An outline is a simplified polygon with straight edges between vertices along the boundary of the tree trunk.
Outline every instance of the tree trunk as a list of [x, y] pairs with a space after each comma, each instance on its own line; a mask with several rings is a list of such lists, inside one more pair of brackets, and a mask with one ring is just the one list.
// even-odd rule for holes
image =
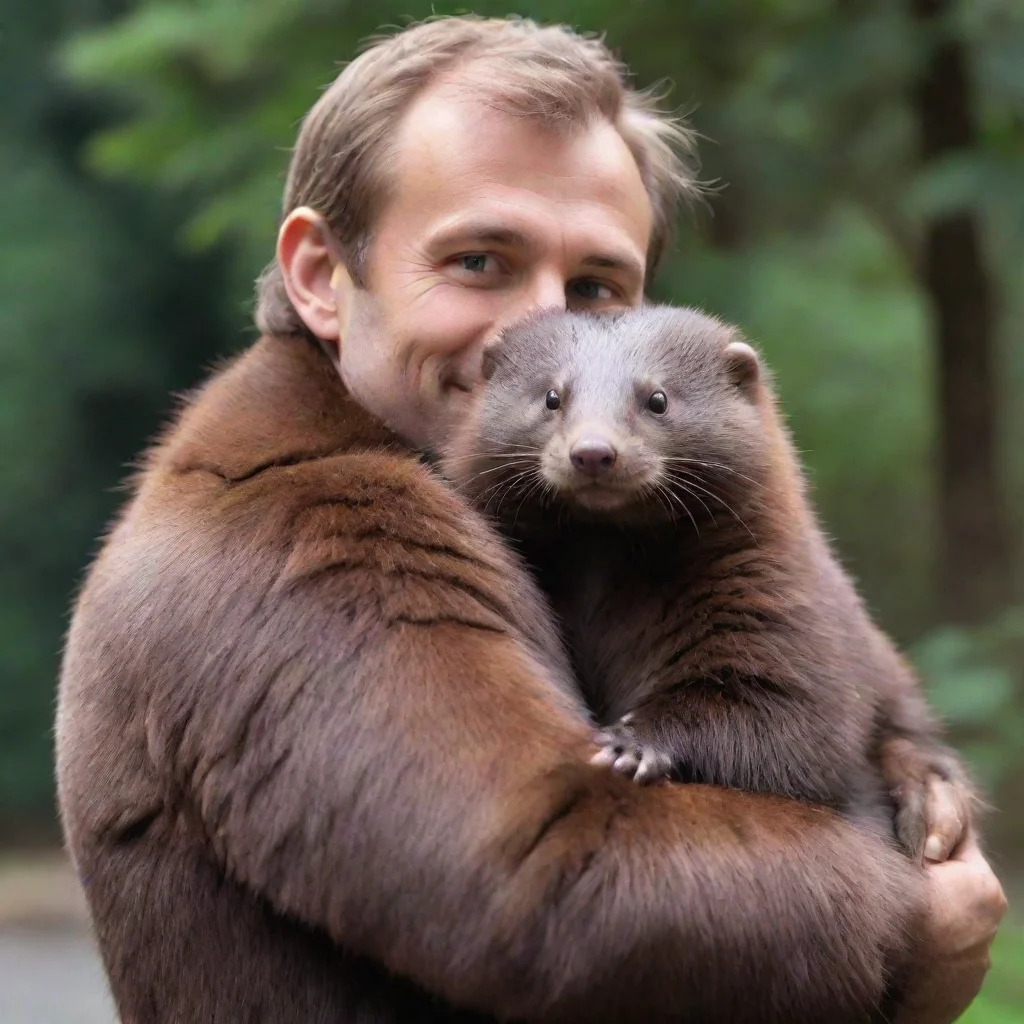
[[[986, 267], [978, 219], [972, 210], [963, 210], [939, 216], [926, 225], [919, 273], [931, 307], [938, 373], [939, 487], [938, 611], [945, 620], [967, 622], [982, 619], [1008, 598], [1012, 565], [998, 447], [999, 391], [996, 381], [996, 285]], [[977, 133], [973, 115], [967, 53], [959, 40], [947, 34], [944, 23], [954, 5], [948, 0], [911, 0], [911, 10], [931, 46], [914, 98], [919, 127], [921, 167], [974, 147]]]

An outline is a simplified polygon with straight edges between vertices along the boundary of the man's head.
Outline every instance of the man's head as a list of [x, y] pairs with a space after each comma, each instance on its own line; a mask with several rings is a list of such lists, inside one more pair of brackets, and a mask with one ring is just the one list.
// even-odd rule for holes
[[309, 113], [300, 132], [286, 186], [277, 258], [261, 279], [257, 323], [266, 333], [308, 332], [323, 340], [356, 398], [416, 444], [441, 441], [477, 380], [482, 349], [507, 325], [537, 308], [604, 308], [637, 304], [667, 241], [678, 201], [696, 189], [687, 163], [692, 138], [681, 124], [656, 110], [652, 97], [626, 88], [624, 70], [602, 44], [560, 28], [541, 28], [529, 21], [468, 18], [431, 20], [378, 43], [349, 65]]

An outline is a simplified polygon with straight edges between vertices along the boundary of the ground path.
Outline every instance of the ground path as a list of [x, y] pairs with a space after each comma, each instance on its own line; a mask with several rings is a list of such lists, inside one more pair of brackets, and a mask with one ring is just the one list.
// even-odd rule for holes
[[88, 930], [81, 896], [67, 863], [56, 855], [0, 861], [0, 1023], [5, 1024], [113, 1024], [117, 1020], [102, 971]]

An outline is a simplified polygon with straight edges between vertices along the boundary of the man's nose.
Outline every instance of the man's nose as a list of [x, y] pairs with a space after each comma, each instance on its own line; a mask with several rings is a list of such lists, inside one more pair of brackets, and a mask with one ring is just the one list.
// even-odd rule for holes
[[492, 337], [498, 337], [503, 330], [531, 314], [543, 311], [565, 311], [567, 307], [566, 290], [566, 283], [561, 274], [538, 274], [531, 277], [524, 287], [517, 289], [513, 294], [514, 298], [502, 308], [501, 316], [491, 325]]
[[519, 315], [525, 315], [541, 310], [565, 310], [567, 306], [566, 295], [566, 283], [561, 274], [548, 273], [538, 275], [531, 281], [526, 293], [524, 307], [519, 311]]
[[588, 435], [579, 439], [572, 447], [570, 451], [570, 459], [576, 470], [590, 477], [597, 478], [607, 473], [614, 467], [617, 457], [617, 453], [614, 447], [604, 438], [594, 435]]

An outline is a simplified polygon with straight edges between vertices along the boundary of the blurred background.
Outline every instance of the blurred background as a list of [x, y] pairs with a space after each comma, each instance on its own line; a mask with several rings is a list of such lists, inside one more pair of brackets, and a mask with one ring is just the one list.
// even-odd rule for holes
[[[703, 136], [703, 175], [719, 187], [683, 226], [655, 297], [703, 307], [738, 323], [764, 347], [806, 462], [823, 519], [878, 617], [909, 652], [995, 808], [985, 824], [991, 855], [1014, 903], [1024, 870], [1024, 386], [1024, 1], [1008, 0], [554, 0], [542, 3], [477, 3], [478, 14], [516, 13], [605, 32], [643, 85], [670, 79], [670, 104], [686, 110]], [[110, 1021], [73, 886], [59, 857], [52, 777], [54, 687], [70, 602], [105, 525], [121, 501], [128, 466], [172, 409], [173, 395], [199, 382], [212, 363], [252, 341], [250, 285], [272, 252], [283, 176], [298, 120], [358, 44], [382, 26], [464, 9], [443, 2], [312, 0], [0, 0], [0, 462], [7, 467], [0, 495], [0, 1008], [3, 1021]], [[966, 1019], [976, 1023], [1024, 1020], [1024, 943], [1017, 916], [998, 943], [991, 980]]]

